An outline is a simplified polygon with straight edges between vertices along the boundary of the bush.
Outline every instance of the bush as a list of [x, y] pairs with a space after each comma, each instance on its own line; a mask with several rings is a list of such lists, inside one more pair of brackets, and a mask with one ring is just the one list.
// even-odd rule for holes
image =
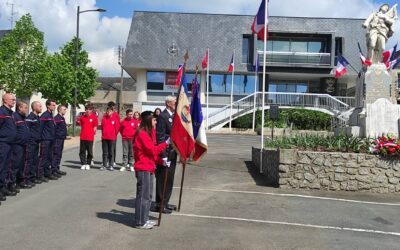
[[[68, 136], [72, 136], [73, 134], [73, 130], [72, 126], [69, 126], [67, 130], [67, 132]], [[79, 136], [80, 135], [81, 127], [77, 126], [76, 127], [76, 136]]]

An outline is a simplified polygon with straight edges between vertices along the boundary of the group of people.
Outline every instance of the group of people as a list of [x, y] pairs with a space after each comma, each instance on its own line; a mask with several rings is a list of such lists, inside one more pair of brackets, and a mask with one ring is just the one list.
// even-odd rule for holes
[[[16, 96], [10, 93], [6, 93], [2, 98], [3, 104], [0, 108], [0, 201], [5, 201], [7, 196], [15, 196], [22, 189], [28, 189], [33, 187], [38, 184], [52, 180], [57, 180], [67, 173], [60, 170], [60, 166], [64, 144], [67, 134], [67, 128], [64, 116], [67, 109], [66, 105], [57, 105], [54, 100], [46, 100], [46, 111], [42, 113], [42, 104], [37, 101], [32, 102], [31, 107], [31, 111], [28, 115], [28, 104], [23, 101], [16, 102]], [[58, 113], [54, 116], [53, 114], [57, 108]], [[15, 107], [15, 112], [11, 109]]]

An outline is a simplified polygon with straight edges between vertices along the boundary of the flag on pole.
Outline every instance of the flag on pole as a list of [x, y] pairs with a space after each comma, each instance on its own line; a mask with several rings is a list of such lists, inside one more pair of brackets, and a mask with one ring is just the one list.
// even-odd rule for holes
[[[268, 30], [268, 16], [266, 15], [266, 11], [268, 7], [268, 2], [266, 7], [265, 4], [266, 4], [265, 0], [262, 0], [261, 4], [255, 17], [254, 18], [251, 28], [252, 32], [257, 34], [258, 39], [261, 40], [266, 40], [267, 38], [268, 37], [264, 37], [264, 29], [266, 28]], [[265, 23], [265, 20], [267, 25], [266, 27], [264, 27]], [[268, 31], [267, 32], [268, 35]]]
[[231, 60], [227, 70], [229, 72], [233, 72], [234, 68], [234, 55], [232, 54]]
[[178, 72], [176, 80], [176, 86], [180, 86], [182, 78], [183, 72], [184, 65], [183, 67], [183, 65], [179, 65], [178, 70]]
[[193, 133], [195, 141], [195, 147], [194, 151], [193, 160], [196, 161], [200, 160], [207, 151], [208, 145], [207, 147], [206, 130], [203, 121], [203, 117], [200, 97], [199, 86], [197, 82], [197, 77], [195, 77], [192, 83], [192, 92], [191, 113], [193, 129]]
[[400, 58], [397, 58], [393, 60], [388, 63], [386, 63], [386, 66], [388, 70], [391, 70], [396, 68], [400, 63]]
[[[183, 73], [179, 88], [177, 100], [176, 109], [173, 119], [170, 136], [172, 144], [177, 151], [181, 158], [185, 161], [192, 156], [195, 144], [193, 136], [192, 118], [190, 112], [190, 106], [188, 98], [187, 85], [185, 79], [185, 74]], [[184, 65], [182, 71], [184, 71]]]
[[202, 68], [205, 69], [208, 67], [208, 50], [207, 50], [205, 55], [202, 61]]
[[358, 41], [358, 45], [360, 57], [362, 64], [368, 66], [372, 65], [372, 62], [365, 57], [363, 53], [359, 42]]
[[348, 72], [346, 68], [349, 64], [349, 63], [343, 56], [339, 54], [338, 57], [337, 61], [337, 65], [335, 73], [335, 78], [339, 78]]
[[397, 51], [396, 52], [397, 48], [397, 42], [392, 49], [385, 51], [383, 53], [382, 52], [383, 60], [382, 62], [386, 64], [394, 60], [395, 59], [394, 56], [395, 55]]

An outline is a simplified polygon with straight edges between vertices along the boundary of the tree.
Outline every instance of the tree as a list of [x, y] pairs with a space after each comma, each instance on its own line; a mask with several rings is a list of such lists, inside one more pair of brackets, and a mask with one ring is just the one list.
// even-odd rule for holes
[[21, 97], [28, 97], [30, 95], [44, 84], [43, 79], [47, 79], [48, 70], [46, 68], [47, 49], [44, 45], [44, 34], [36, 28], [33, 22], [30, 14], [26, 14], [17, 21], [14, 29], [4, 37], [0, 42], [0, 88], [10, 92], [12, 92]]
[[88, 66], [90, 62], [87, 51], [82, 50], [83, 42], [79, 39], [78, 70], [75, 72], [75, 44], [76, 38], [73, 39], [62, 47], [60, 52], [50, 56], [47, 63], [50, 71], [50, 77], [48, 83], [40, 88], [40, 92], [42, 92], [43, 96], [47, 98], [51, 98], [61, 103], [74, 103], [74, 91], [76, 86], [77, 94], [77, 104], [85, 104], [89, 98], [95, 95], [95, 91], [99, 85], [99, 83], [95, 81], [98, 75], [96, 69]]

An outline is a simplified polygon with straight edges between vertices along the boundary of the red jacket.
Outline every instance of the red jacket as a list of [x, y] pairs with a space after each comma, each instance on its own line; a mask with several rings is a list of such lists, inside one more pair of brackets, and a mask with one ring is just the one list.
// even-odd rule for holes
[[137, 120], [133, 118], [128, 120], [127, 118], [126, 118], [122, 120], [120, 124], [120, 132], [123, 140], [133, 140], [135, 134], [138, 127], [140, 123], [140, 120]]
[[135, 163], [134, 165], [135, 171], [144, 171], [154, 173], [156, 165], [156, 161], [159, 162], [159, 155], [162, 151], [166, 149], [168, 143], [163, 142], [158, 145], [155, 145], [155, 132], [153, 129], [153, 138], [150, 137], [145, 130], [141, 130], [135, 138], [133, 146]]
[[119, 132], [120, 122], [119, 117], [114, 115], [109, 116], [105, 113], [103, 116], [102, 121], [102, 139], [107, 140], [116, 140], [118, 132]]
[[89, 116], [83, 115], [79, 118], [78, 123], [81, 127], [80, 140], [94, 141], [95, 131], [95, 127], [97, 130], [98, 122], [98, 117], [93, 113], [92, 112]]

